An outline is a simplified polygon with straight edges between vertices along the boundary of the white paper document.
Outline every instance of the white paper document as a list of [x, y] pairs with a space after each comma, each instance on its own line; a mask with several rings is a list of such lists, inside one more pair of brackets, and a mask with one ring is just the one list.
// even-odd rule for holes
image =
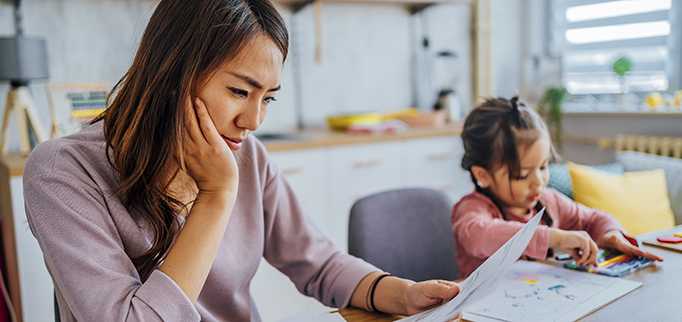
[[537, 226], [544, 212], [543, 208], [508, 241], [482, 264], [465, 280], [459, 284], [460, 288], [459, 294], [445, 304], [427, 311], [405, 318], [398, 320], [400, 322], [441, 322], [446, 321], [454, 317], [467, 306], [483, 298], [491, 293], [496, 287], [501, 278], [514, 263], [518, 260], [525, 250], [534, 233]]
[[562, 267], [522, 260], [515, 263], [512, 267], [504, 276], [494, 291], [482, 299], [471, 305], [467, 306], [464, 318], [470, 321], [546, 321], [563, 322], [574, 321], [588, 314], [639, 287], [643, 283], [629, 280], [567, 269]]

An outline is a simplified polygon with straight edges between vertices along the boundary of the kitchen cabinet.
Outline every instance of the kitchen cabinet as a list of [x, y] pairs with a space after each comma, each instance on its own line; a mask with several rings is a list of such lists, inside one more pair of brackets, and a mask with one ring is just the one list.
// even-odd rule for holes
[[403, 186], [405, 182], [403, 177], [404, 167], [402, 145], [401, 141], [376, 143], [353, 145], [328, 148], [329, 159], [330, 183], [328, 187], [331, 208], [327, 212], [335, 230], [329, 236], [339, 249], [347, 253], [348, 224], [349, 212], [354, 202], [369, 194], [380, 191]]

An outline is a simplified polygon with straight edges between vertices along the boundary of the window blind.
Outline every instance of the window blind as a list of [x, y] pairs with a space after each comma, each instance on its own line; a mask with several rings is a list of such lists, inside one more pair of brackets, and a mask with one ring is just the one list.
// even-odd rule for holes
[[[679, 61], [670, 57], [679, 57], [679, 35], [680, 25], [677, 13], [681, 1], [664, 0], [552, 0], [550, 15], [551, 26], [550, 49], [553, 54], [561, 57], [561, 72], [562, 84], [572, 94], [589, 94], [664, 91], [678, 86]], [[622, 78], [613, 72], [612, 65], [618, 58], [626, 56], [631, 62], [631, 69]]]

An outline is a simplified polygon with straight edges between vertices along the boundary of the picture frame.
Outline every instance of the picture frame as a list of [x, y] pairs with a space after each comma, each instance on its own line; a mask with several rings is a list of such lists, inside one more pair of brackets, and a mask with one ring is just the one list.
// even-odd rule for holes
[[94, 82], [49, 83], [45, 85], [51, 116], [51, 121], [50, 138], [54, 138], [75, 133], [86, 126], [89, 122], [104, 111], [107, 106], [107, 102], [106, 98], [110, 90], [107, 82], [103, 81], [96, 81]]

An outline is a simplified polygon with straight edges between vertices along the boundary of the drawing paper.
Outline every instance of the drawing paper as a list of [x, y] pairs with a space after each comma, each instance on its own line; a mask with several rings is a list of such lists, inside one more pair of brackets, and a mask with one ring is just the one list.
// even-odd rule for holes
[[496, 289], [483, 299], [466, 308], [465, 319], [475, 321], [574, 321], [592, 312], [641, 286], [640, 282], [627, 280], [579, 271], [568, 270], [561, 267], [521, 260], [514, 264], [504, 276]]
[[494, 290], [501, 278], [505, 273], [519, 258], [523, 253], [532, 237], [539, 222], [544, 212], [544, 208], [528, 222], [508, 241], [471, 274], [466, 280], [459, 284], [460, 288], [460, 293], [451, 300], [440, 306], [424, 312], [405, 318], [398, 320], [400, 322], [440, 322], [445, 321], [454, 317], [468, 305], [473, 303], [489, 294]]

